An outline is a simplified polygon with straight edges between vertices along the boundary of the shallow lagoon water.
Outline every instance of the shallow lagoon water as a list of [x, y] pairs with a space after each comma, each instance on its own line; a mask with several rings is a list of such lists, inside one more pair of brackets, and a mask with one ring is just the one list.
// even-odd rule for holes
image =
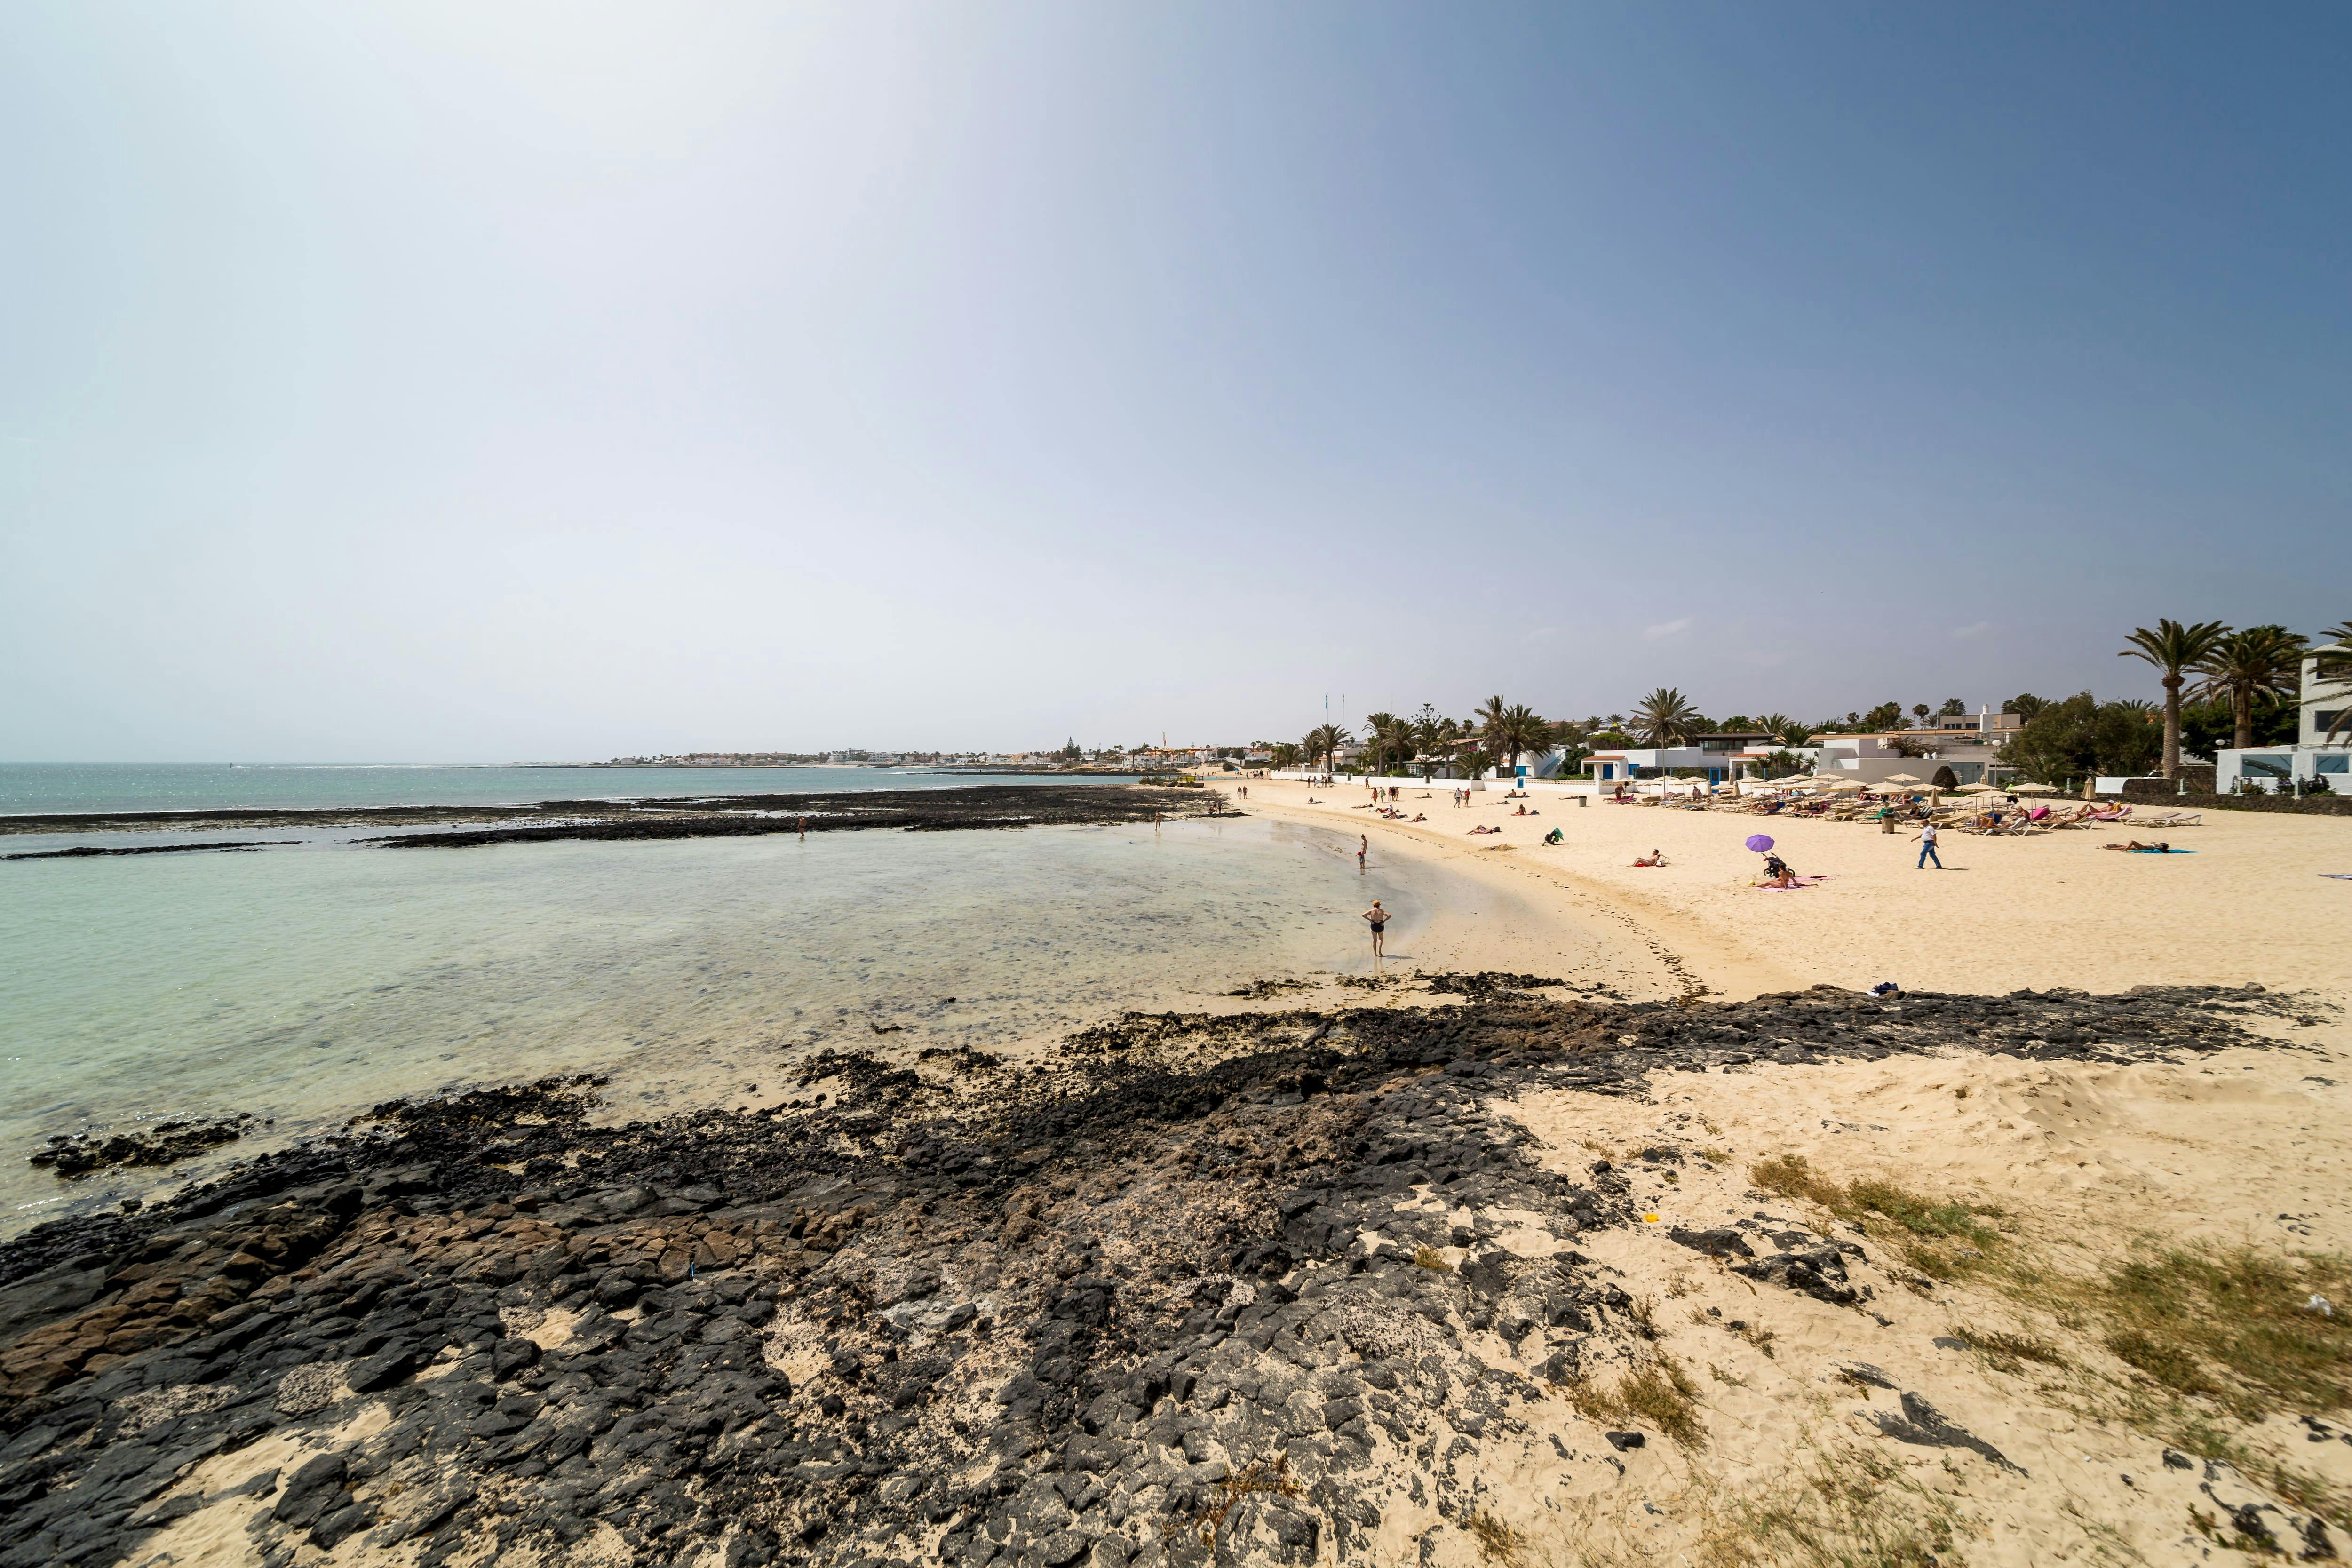
[[0, 1226], [9, 1229], [75, 1207], [178, 1183], [192, 1167], [61, 1182], [20, 1162], [50, 1133], [240, 1110], [276, 1119], [275, 1138], [333, 1124], [383, 1100], [446, 1087], [591, 1070], [614, 1074], [607, 1098], [619, 1114], [740, 1098], [809, 1047], [1004, 1047], [1055, 1037], [1134, 1005], [1180, 1005], [1261, 974], [1367, 964], [1360, 910], [1376, 895], [1401, 910], [1391, 948], [1409, 950], [1416, 910], [1432, 907], [1444, 874], [1425, 869], [1356, 870], [1351, 837], [1252, 818], [1129, 827], [509, 846], [467, 850], [391, 851], [331, 839], [291, 849], [0, 864]]
[[979, 774], [919, 767], [838, 766], [724, 767], [439, 766], [427, 764], [0, 763], [0, 816], [243, 809], [317, 810], [415, 805], [488, 805], [542, 801], [949, 788], [982, 784], [1122, 782], [1118, 776], [1100, 774]]

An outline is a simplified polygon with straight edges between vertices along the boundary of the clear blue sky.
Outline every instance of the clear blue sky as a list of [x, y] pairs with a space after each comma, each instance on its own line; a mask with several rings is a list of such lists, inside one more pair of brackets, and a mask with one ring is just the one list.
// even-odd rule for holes
[[1493, 690], [1558, 715], [1611, 711], [1672, 683], [1716, 715], [2069, 691], [2153, 695], [2152, 673], [2114, 657], [2125, 632], [2164, 615], [2319, 627], [2352, 615], [2352, 6], [1644, 5], [89, 5], [74, 1], [0, 10], [0, 758], [506, 760], [678, 749], [1290, 738], [1334, 706], [1465, 709]]

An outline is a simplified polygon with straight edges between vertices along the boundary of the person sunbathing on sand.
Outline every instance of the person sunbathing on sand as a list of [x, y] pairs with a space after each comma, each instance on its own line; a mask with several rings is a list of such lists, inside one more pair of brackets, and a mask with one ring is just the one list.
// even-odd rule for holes
[[1632, 865], [1636, 868], [1664, 868], [1667, 862], [1661, 850], [1654, 848], [1649, 858], [1637, 858]]
[[1422, 823], [1427, 820], [1425, 814], [1416, 814], [1410, 821], [1416, 823]]
[[2103, 849], [2128, 852], [2170, 853], [2168, 842], [2163, 841], [2147, 844], [2134, 839], [2123, 844], [2110, 843], [2102, 846]]
[[1781, 864], [1777, 874], [1769, 878], [1759, 886], [1780, 889], [1793, 889], [1799, 885], [1793, 873], [1785, 864]]
[[1470, 836], [1489, 835], [1500, 835], [1500, 827], [1490, 825], [1478, 825], [1469, 830]]
[[1548, 845], [1559, 844], [1564, 841], [1564, 832], [1555, 826], [1544, 837], [1542, 842]]

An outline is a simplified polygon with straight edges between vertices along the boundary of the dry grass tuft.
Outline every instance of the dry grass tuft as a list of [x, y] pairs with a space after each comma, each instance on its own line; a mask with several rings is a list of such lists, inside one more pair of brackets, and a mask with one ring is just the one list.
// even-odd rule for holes
[[1705, 1447], [1706, 1433], [1697, 1413], [1698, 1387], [1675, 1357], [1661, 1353], [1621, 1377], [1613, 1389], [1605, 1389], [1588, 1380], [1568, 1384], [1567, 1396], [1579, 1414], [1598, 1424], [1643, 1422], [1691, 1450]]
[[2352, 1300], [2352, 1261], [2335, 1255], [2278, 1255], [2250, 1247], [2173, 1247], [2132, 1258], [2073, 1288], [2077, 1303], [2102, 1328], [2101, 1343], [2126, 1363], [2173, 1394], [2208, 1397], [2242, 1420], [2257, 1420], [2283, 1407], [2302, 1412], [2333, 1411], [2352, 1404], [2352, 1321], [2307, 1309], [2311, 1296]]
[[1437, 1249], [1425, 1246], [1416, 1247], [1412, 1260], [1415, 1266], [1429, 1270], [1442, 1272], [1451, 1272], [1453, 1267]]
[[1463, 1527], [1477, 1542], [1481, 1557], [1484, 1561], [1507, 1565], [1517, 1565], [1527, 1544], [1523, 1536], [1489, 1513], [1473, 1513], [1463, 1522]]
[[1759, 1188], [1790, 1199], [1808, 1203], [1894, 1247], [1913, 1268], [1942, 1280], [1972, 1271], [2001, 1240], [2000, 1234], [1982, 1221], [2002, 1215], [1998, 1207], [1922, 1194], [1885, 1178], [1868, 1177], [1843, 1184], [1813, 1170], [1802, 1156], [1786, 1153], [1751, 1165], [1748, 1176]]
[[1288, 1499], [1301, 1496], [1301, 1488], [1288, 1471], [1286, 1454], [1275, 1457], [1271, 1461], [1255, 1461], [1232, 1472], [1215, 1486], [1209, 1504], [1193, 1521], [1202, 1541], [1213, 1544], [1233, 1509], [1250, 1494], [1273, 1493]]
[[2019, 1362], [2033, 1362], [2053, 1367], [2065, 1368], [2071, 1362], [2058, 1347], [2028, 1334], [1978, 1330], [1963, 1326], [1952, 1326], [1948, 1333], [1990, 1359], [1998, 1370], [2017, 1371]]

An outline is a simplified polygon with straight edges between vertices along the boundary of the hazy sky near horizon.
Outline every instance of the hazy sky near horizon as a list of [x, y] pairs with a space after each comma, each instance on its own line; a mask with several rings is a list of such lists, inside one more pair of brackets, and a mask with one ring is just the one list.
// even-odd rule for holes
[[1670, 683], [1714, 715], [2074, 691], [2153, 696], [2154, 673], [2115, 657], [2124, 633], [2163, 616], [2320, 627], [2352, 616], [2352, 7], [2172, 5], [12, 5], [0, 31], [0, 760], [509, 760], [657, 751], [1289, 738], [1332, 714], [1508, 696], [1557, 716], [1614, 711]]

